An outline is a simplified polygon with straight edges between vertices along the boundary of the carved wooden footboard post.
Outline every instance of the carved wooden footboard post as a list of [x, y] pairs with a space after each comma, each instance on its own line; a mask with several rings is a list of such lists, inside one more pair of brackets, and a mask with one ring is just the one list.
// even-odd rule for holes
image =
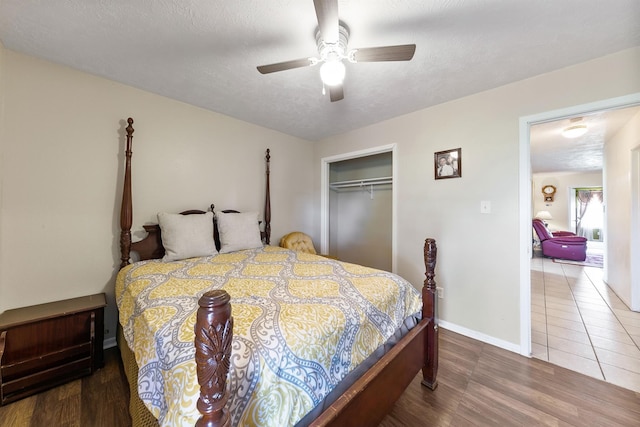
[[437, 254], [437, 248], [435, 239], [426, 238], [424, 248], [424, 256], [426, 271], [426, 278], [422, 289], [423, 311], [423, 319], [430, 319], [430, 323], [427, 330], [426, 350], [426, 363], [422, 370], [423, 374], [422, 384], [433, 390], [437, 387], [438, 353], [438, 326], [436, 322], [436, 308], [437, 294], [436, 283], [434, 279]]
[[202, 415], [195, 425], [199, 427], [226, 427], [230, 425], [229, 415], [225, 408], [228, 397], [226, 382], [230, 364], [233, 322], [231, 315], [230, 295], [225, 290], [214, 290], [206, 293], [199, 299], [199, 305], [195, 327], [195, 336], [197, 375], [200, 386], [200, 396], [197, 403], [198, 409]]
[[132, 209], [131, 171], [132, 144], [132, 140], [134, 129], [132, 125], [134, 122], [132, 118], [127, 118], [128, 125], [126, 128], [126, 148], [125, 155], [126, 159], [125, 166], [125, 172], [121, 210], [121, 216], [120, 220], [121, 230], [120, 242], [121, 250], [121, 260], [120, 269], [129, 264], [131, 244]]
[[265, 243], [270, 245], [271, 225], [270, 227], [271, 217], [270, 192], [270, 149], [267, 149], [265, 158], [266, 160], [266, 182], [265, 205], [265, 210], [264, 215], [265, 227], [264, 231], [265, 239]]

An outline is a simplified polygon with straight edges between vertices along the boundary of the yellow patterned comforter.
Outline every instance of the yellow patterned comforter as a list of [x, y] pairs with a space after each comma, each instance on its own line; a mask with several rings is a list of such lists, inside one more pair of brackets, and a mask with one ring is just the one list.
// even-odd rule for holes
[[405, 280], [391, 273], [271, 246], [262, 248], [166, 263], [157, 260], [134, 263], [119, 271], [116, 283], [116, 296], [120, 320], [128, 345], [134, 352], [139, 367], [138, 394], [162, 426], [193, 426], [199, 416], [196, 405], [199, 394], [194, 357], [194, 326], [199, 298], [206, 290], [224, 288], [231, 296], [234, 332], [229, 383], [231, 398], [228, 403], [233, 426], [292, 426], [320, 402], [342, 378], [389, 338], [405, 319], [421, 310], [420, 294]]

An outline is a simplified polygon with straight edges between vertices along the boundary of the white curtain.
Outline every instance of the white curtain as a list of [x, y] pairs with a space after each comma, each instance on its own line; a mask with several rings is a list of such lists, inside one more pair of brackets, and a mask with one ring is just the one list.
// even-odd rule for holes
[[604, 220], [602, 198], [602, 190], [577, 190], [576, 195], [578, 203], [577, 235], [585, 237], [589, 240], [600, 240], [602, 236], [594, 235], [594, 230], [601, 230], [603, 226]]

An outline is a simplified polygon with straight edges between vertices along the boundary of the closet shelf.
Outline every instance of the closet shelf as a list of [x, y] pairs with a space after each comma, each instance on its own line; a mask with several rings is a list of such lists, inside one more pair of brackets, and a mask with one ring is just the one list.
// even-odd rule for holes
[[330, 183], [330, 188], [336, 190], [344, 188], [361, 187], [367, 187], [381, 185], [387, 185], [393, 183], [392, 176], [386, 177], [372, 178], [356, 180], [338, 181]]

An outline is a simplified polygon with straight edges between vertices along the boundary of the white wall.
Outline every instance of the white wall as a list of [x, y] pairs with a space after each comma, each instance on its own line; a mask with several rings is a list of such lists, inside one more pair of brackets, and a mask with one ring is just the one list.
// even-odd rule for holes
[[[439, 317], [449, 325], [471, 331], [511, 348], [520, 346], [520, 275], [519, 216], [531, 213], [519, 211], [519, 117], [620, 96], [640, 91], [640, 48], [635, 48], [409, 114], [327, 139], [315, 146], [315, 161], [319, 165], [321, 158], [397, 142], [397, 167], [394, 191], [398, 191], [398, 272], [419, 288], [424, 280], [423, 245], [425, 237], [436, 237], [438, 244], [437, 283], [444, 288], [444, 299], [440, 300]], [[462, 147], [462, 178], [434, 181], [433, 152]], [[480, 214], [481, 200], [491, 201], [492, 214]], [[320, 176], [316, 180], [316, 191], [320, 194]]]
[[[5, 127], [4, 124], [4, 88], [5, 48], [0, 40], [0, 224], [2, 224], [2, 219], [4, 210], [3, 207], [3, 184], [4, 180], [2, 172], [4, 169], [4, 139], [5, 141], [4, 132]], [[0, 312], [3, 312], [2, 307], [4, 299], [1, 275], [0, 272]], [[2, 246], [0, 243], [0, 265], [1, 267], [2, 253]], [[0, 225], [0, 242], [2, 241], [3, 231]]]
[[154, 222], [158, 211], [178, 212], [187, 209], [206, 209], [212, 202], [220, 209], [256, 210], [264, 212], [265, 148], [271, 148], [272, 219], [272, 244], [291, 229], [313, 228], [312, 143], [48, 62], [4, 49], [4, 60], [0, 64], [5, 110], [2, 132], [2, 153], [4, 161], [0, 176], [2, 186], [0, 236], [0, 312], [7, 309], [102, 292], [107, 292], [109, 305], [106, 315], [107, 338], [113, 337], [116, 321], [113, 286], [119, 263], [119, 213], [122, 188], [125, 119], [134, 117], [133, 165], [134, 238], [140, 237], [143, 223]]
[[[543, 173], [533, 174], [532, 199], [532, 216], [542, 210], [546, 210], [552, 215], [553, 219], [546, 221], [552, 231], [564, 230], [567, 231], [575, 231], [574, 226], [571, 221], [571, 200], [574, 196], [570, 189], [581, 187], [597, 187], [603, 185], [602, 172], [597, 171], [588, 173]], [[541, 190], [544, 185], [552, 185], [556, 187], [554, 202], [545, 202]]]
[[[632, 264], [640, 264], [640, 259], [632, 259], [631, 252], [631, 231], [638, 229], [631, 222], [631, 172], [632, 150], [640, 146], [640, 113], [638, 113], [615, 135], [606, 142], [604, 152], [604, 174], [606, 185], [605, 199], [607, 228], [605, 239], [607, 258], [607, 283], [626, 304], [636, 310], [640, 310], [637, 305], [632, 304]], [[640, 283], [637, 277], [634, 292], [640, 292]]]

